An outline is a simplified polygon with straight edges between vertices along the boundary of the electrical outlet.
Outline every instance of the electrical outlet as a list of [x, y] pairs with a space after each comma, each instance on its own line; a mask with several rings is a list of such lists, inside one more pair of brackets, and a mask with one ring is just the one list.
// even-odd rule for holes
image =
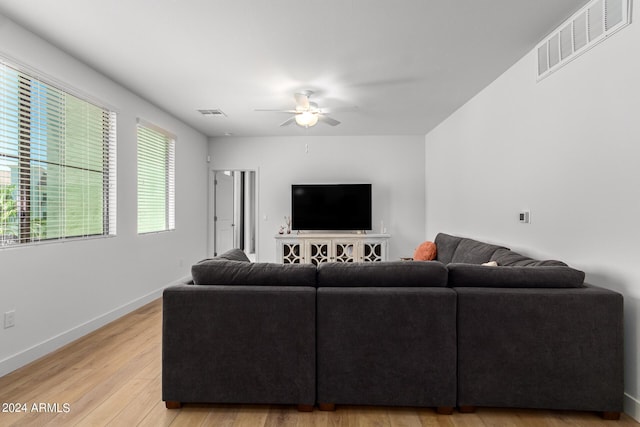
[[13, 311], [5, 312], [4, 315], [4, 327], [5, 329], [10, 328], [15, 326], [15, 310], [11, 310]]

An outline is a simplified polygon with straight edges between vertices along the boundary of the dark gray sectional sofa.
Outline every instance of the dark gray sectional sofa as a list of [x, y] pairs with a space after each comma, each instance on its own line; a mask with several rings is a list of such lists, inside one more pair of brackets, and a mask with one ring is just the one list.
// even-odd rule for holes
[[[436, 407], [440, 413], [451, 413], [455, 406], [465, 413], [479, 406], [586, 410], [602, 412], [607, 419], [619, 417], [623, 399], [622, 296], [615, 292], [584, 284], [584, 273], [557, 261], [536, 261], [502, 247], [441, 233], [436, 237], [437, 259], [429, 262], [329, 263], [318, 266], [250, 263], [239, 250], [205, 261], [192, 267], [193, 282], [166, 288], [163, 301], [163, 398], [169, 409], [188, 402], [296, 404], [302, 410], [311, 410], [316, 403], [322, 409], [332, 409], [338, 404]], [[480, 265], [495, 260], [499, 266]]]

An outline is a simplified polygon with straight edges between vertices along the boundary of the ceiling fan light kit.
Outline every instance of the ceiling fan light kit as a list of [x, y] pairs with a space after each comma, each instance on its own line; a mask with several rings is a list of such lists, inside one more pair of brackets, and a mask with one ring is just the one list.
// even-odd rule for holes
[[313, 92], [309, 90], [307, 90], [293, 94], [296, 104], [295, 110], [279, 110], [257, 109], [255, 111], [268, 111], [294, 114], [295, 115], [279, 125], [282, 126], [287, 126], [294, 122], [298, 125], [305, 128], [313, 127], [320, 121], [321, 121], [333, 127], [341, 123], [340, 122], [328, 116], [326, 112], [319, 108], [317, 103], [308, 101]]
[[318, 123], [318, 115], [308, 111], [295, 115], [295, 120], [298, 125], [306, 128], [314, 126]]

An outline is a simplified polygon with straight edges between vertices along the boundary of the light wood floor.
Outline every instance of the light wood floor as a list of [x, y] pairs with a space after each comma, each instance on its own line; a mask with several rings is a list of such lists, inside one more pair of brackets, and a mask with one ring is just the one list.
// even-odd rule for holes
[[[352, 407], [339, 406], [335, 412], [300, 413], [292, 406], [208, 405], [186, 405], [180, 410], [167, 410], [161, 400], [161, 300], [150, 304], [47, 356], [0, 379], [0, 411], [15, 409], [4, 405], [27, 404], [26, 412], [15, 413], [0, 412], [0, 426], [47, 426], [51, 425], [74, 426], [223, 426], [272, 427], [279, 426], [378, 426], [382, 427], [443, 426], [639, 426], [630, 417], [623, 415], [620, 421], [603, 421], [595, 413], [532, 410], [479, 409], [472, 414], [437, 415], [433, 409]], [[34, 402], [38, 410], [44, 402], [43, 412], [33, 411]]]

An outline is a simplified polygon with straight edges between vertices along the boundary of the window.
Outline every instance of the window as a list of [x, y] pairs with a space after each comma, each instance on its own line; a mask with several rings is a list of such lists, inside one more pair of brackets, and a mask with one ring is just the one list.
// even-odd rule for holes
[[116, 229], [115, 201], [116, 197], [115, 181], [116, 113], [80, 98], [40, 78], [37, 74], [0, 62], [0, 246], [4, 247], [43, 241], [52, 241], [78, 237], [115, 235]]
[[175, 179], [174, 175], [175, 167], [175, 137], [163, 130], [149, 124], [139, 121], [137, 134], [138, 152], [138, 234], [171, 230], [175, 229]]

